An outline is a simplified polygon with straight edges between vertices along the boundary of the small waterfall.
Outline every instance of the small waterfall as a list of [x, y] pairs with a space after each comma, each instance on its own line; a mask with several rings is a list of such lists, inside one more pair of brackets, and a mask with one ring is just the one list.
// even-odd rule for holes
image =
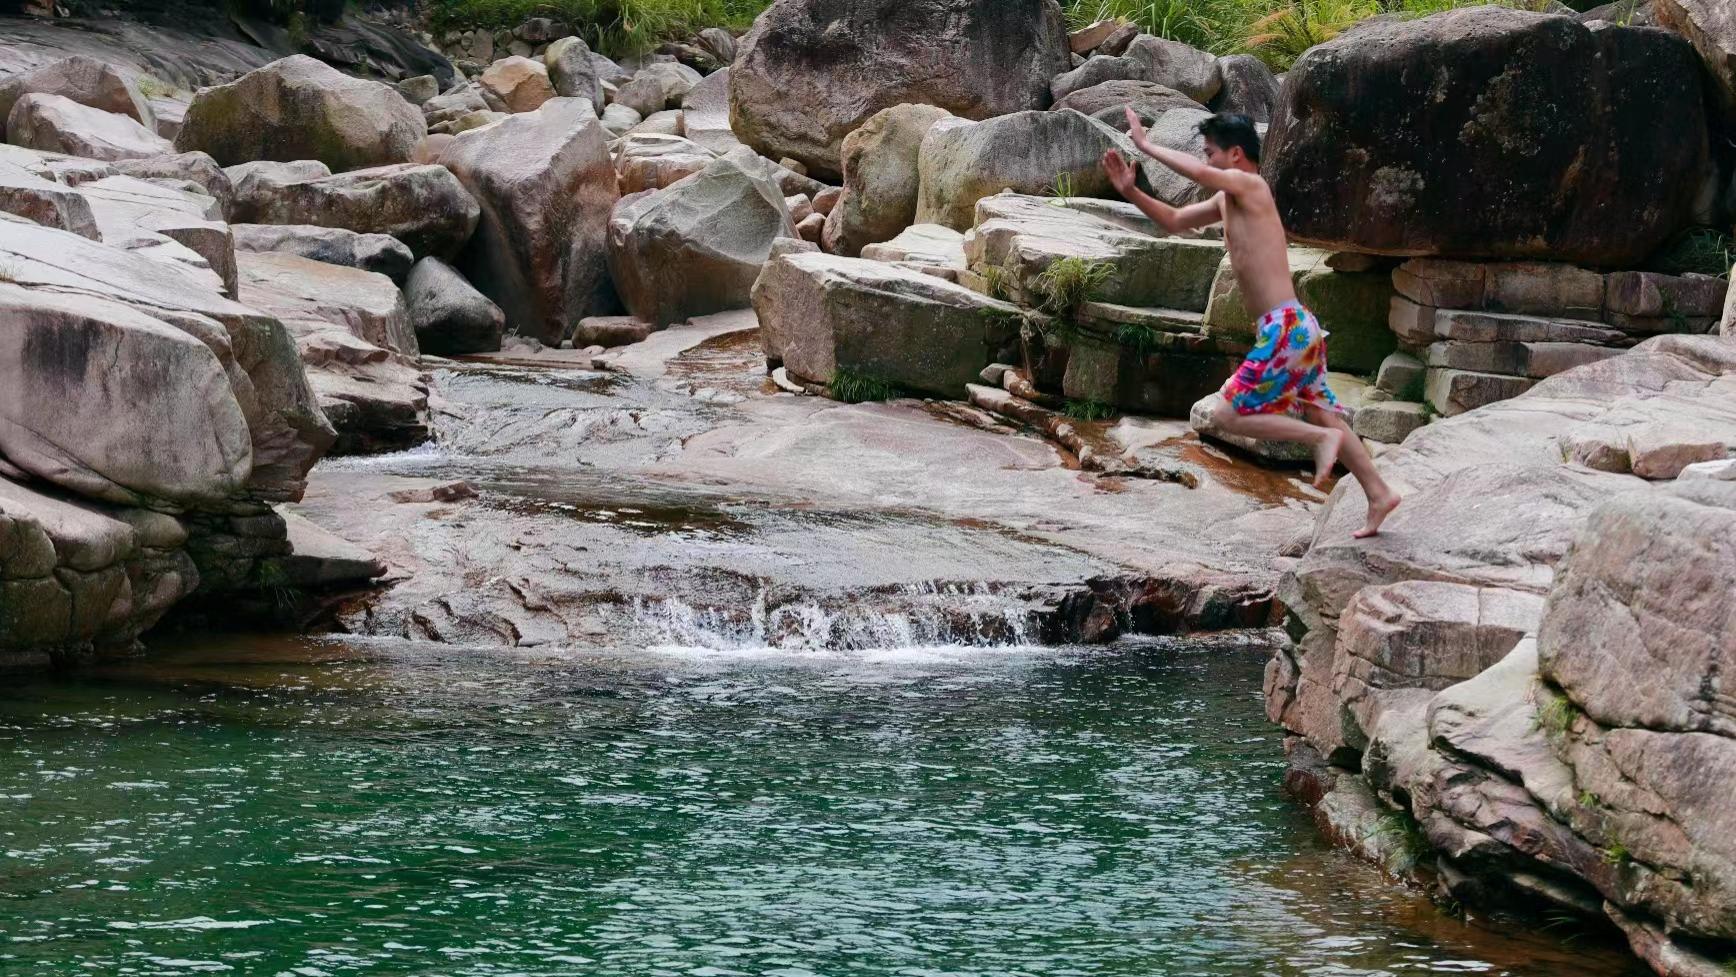
[[807, 597], [779, 602], [763, 588], [749, 606], [697, 606], [679, 598], [639, 599], [621, 608], [628, 617], [622, 630], [649, 646], [700, 648], [716, 650], [861, 651], [922, 647], [955, 646], [990, 648], [1030, 646], [1037, 642], [1037, 611], [1030, 602], [983, 583], [923, 583], [824, 598]]

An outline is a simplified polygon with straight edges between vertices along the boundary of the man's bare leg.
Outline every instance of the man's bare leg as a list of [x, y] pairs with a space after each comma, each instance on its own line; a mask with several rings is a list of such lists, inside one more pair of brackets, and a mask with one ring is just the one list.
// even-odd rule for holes
[[1311, 445], [1314, 451], [1316, 467], [1314, 486], [1321, 489], [1331, 475], [1349, 430], [1320, 423], [1311, 423], [1282, 414], [1262, 414], [1244, 415], [1237, 413], [1227, 399], [1220, 399], [1213, 412], [1213, 421], [1220, 429], [1232, 434], [1261, 439], [1299, 442]]
[[1341, 414], [1330, 410], [1310, 406], [1306, 412], [1310, 422], [1339, 432], [1342, 440], [1342, 461], [1362, 487], [1368, 500], [1367, 518], [1363, 528], [1353, 533], [1354, 538], [1366, 538], [1377, 534], [1383, 522], [1400, 503], [1402, 498], [1379, 475], [1372, 459], [1360, 439], [1353, 433]]

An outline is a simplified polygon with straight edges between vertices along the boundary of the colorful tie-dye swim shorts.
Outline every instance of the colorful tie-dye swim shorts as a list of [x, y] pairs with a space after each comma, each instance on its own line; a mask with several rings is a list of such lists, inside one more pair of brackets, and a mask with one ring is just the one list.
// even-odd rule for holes
[[1257, 321], [1255, 346], [1222, 391], [1238, 414], [1296, 413], [1308, 405], [1343, 412], [1327, 383], [1325, 333], [1316, 317], [1298, 302], [1289, 301], [1269, 311]]

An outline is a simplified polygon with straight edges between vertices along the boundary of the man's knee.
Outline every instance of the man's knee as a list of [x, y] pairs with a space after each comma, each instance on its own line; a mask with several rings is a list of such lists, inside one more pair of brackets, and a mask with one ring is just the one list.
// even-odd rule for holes
[[1232, 427], [1241, 417], [1227, 398], [1219, 397], [1212, 408], [1210, 417], [1214, 425], [1220, 428]]

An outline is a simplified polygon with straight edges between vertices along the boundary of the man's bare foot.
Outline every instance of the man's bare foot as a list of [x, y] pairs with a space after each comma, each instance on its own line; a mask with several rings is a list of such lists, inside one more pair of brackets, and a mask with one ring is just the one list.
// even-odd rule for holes
[[1377, 500], [1370, 499], [1365, 526], [1353, 533], [1353, 538], [1362, 539], [1377, 535], [1383, 522], [1400, 504], [1401, 498], [1397, 493], [1389, 491], [1385, 496]]
[[1315, 488], [1322, 488], [1332, 475], [1338, 459], [1344, 436], [1342, 432], [1333, 428], [1326, 428], [1323, 437], [1314, 447], [1316, 473], [1312, 483]]

